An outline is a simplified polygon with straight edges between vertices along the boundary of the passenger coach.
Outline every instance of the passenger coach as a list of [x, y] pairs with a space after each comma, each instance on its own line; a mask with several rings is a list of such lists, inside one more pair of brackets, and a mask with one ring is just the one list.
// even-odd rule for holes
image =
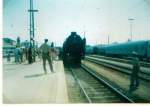
[[102, 55], [117, 57], [132, 57], [132, 53], [133, 51], [137, 52], [138, 56], [139, 59], [142, 60], [150, 60], [150, 40], [146, 40], [148, 41], [137, 41], [124, 43], [116, 44], [107, 45], [102, 47], [95, 47], [96, 53]]

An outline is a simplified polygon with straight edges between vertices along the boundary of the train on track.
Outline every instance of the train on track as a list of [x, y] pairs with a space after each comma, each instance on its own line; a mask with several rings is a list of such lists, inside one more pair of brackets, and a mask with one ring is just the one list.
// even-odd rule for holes
[[143, 41], [132, 41], [124, 43], [117, 44], [113, 44], [102, 46], [90, 46], [86, 47], [86, 54], [94, 54], [106, 56], [117, 57], [121, 58], [125, 58], [132, 57], [133, 50], [135, 52], [136, 52], [139, 59], [142, 60], [150, 61], [150, 40], [147, 40]]
[[84, 58], [85, 51], [85, 47], [86, 39], [84, 38], [82, 39], [79, 35], [78, 36], [76, 32], [71, 32], [71, 35], [67, 38], [66, 39], [63, 44], [62, 52], [62, 56], [63, 62], [65, 66], [71, 65], [72, 66], [80, 66], [81, 64], [81, 59]]

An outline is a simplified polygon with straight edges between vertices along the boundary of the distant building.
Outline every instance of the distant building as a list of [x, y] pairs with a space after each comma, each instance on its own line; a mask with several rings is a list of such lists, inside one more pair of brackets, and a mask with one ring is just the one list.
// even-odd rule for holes
[[16, 45], [16, 41], [9, 38], [3, 38], [3, 57], [6, 57], [8, 54], [9, 52], [12, 57], [14, 54], [15, 47]]

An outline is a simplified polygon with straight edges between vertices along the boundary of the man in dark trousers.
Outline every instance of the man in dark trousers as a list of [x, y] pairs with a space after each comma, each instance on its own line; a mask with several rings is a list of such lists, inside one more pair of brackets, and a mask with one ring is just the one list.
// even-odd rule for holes
[[33, 61], [32, 56], [32, 49], [33, 48], [29, 47], [28, 52], [28, 62], [30, 65]]
[[47, 74], [46, 65], [46, 61], [47, 59], [50, 67], [50, 69], [53, 73], [54, 72], [53, 69], [51, 57], [51, 47], [47, 44], [48, 40], [49, 39], [45, 39], [45, 43], [42, 44], [40, 48], [41, 52], [42, 52], [43, 66], [45, 73], [46, 74]]
[[137, 53], [135, 52], [131, 53], [133, 54], [132, 65], [133, 63], [133, 69], [131, 75], [130, 83], [130, 87], [129, 92], [131, 92], [137, 89], [139, 85], [138, 72], [139, 74], [140, 69], [140, 65], [139, 60], [137, 56]]

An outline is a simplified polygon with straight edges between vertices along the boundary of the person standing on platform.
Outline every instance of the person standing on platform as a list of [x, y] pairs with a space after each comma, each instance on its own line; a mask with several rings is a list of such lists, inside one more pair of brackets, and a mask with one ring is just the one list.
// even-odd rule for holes
[[16, 63], [20, 63], [20, 49], [17, 45], [15, 51], [15, 61]]
[[28, 60], [28, 48], [25, 48], [25, 60]]
[[28, 52], [28, 63], [31, 64], [32, 62], [32, 49], [33, 48], [29, 47]]
[[139, 85], [139, 81], [138, 74], [140, 70], [140, 65], [139, 60], [137, 56], [137, 53], [135, 52], [131, 53], [133, 54], [132, 65], [133, 63], [133, 69], [131, 75], [130, 83], [130, 87], [129, 92], [131, 92], [137, 89]]
[[26, 58], [26, 52], [24, 47], [23, 49], [23, 62], [25, 62]]
[[23, 48], [20, 48], [20, 55], [19, 53], [20, 57], [20, 63], [23, 62]]
[[52, 41], [51, 46], [51, 54], [52, 62], [55, 58], [55, 54], [54, 43]]
[[46, 60], [48, 60], [49, 66], [51, 71], [54, 72], [53, 69], [51, 57], [51, 47], [47, 44], [48, 40], [49, 39], [45, 39], [45, 43], [42, 44], [40, 48], [41, 53], [42, 52], [43, 66], [45, 73], [46, 74], [47, 74], [46, 65]]

